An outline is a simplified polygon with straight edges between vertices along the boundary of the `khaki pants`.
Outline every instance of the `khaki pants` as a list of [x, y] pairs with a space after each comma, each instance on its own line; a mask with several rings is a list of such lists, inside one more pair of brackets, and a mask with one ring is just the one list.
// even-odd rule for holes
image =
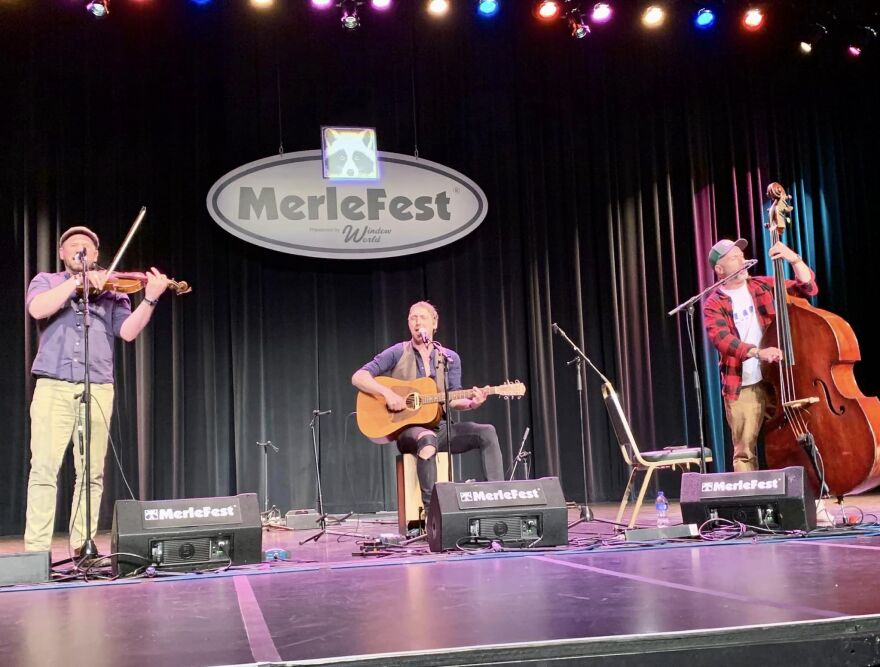
[[757, 449], [757, 443], [765, 418], [769, 400], [769, 396], [766, 386], [762, 381], [757, 384], [742, 388], [739, 396], [735, 401], [724, 400], [726, 418], [731, 431], [734, 451], [733, 458], [733, 467], [735, 472], [758, 470]]
[[[83, 392], [83, 385], [40, 377], [37, 381], [30, 409], [31, 423], [31, 466], [28, 487], [25, 541], [25, 549], [31, 551], [50, 550], [55, 518], [58, 474], [68, 446], [73, 438], [76, 477], [70, 523], [70, 544], [73, 549], [79, 548], [85, 541], [85, 513], [86, 501], [83, 486], [85, 455], [80, 453], [78, 433], [80, 402], [75, 396]], [[103, 487], [104, 461], [106, 455], [109, 429], [113, 406], [114, 389], [112, 384], [92, 384], [91, 431], [91, 500], [92, 538], [96, 532]]]

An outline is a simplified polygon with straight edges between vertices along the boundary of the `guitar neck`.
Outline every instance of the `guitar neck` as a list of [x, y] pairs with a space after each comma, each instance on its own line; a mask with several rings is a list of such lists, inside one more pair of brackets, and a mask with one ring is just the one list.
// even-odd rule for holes
[[[442, 403], [446, 400], [443, 392], [431, 394], [420, 394], [420, 400], [422, 404]], [[460, 390], [454, 390], [449, 392], [449, 398], [450, 402], [455, 400], [472, 397], [473, 389], [462, 389]], [[491, 395], [497, 393], [497, 387], [489, 387], [484, 389], [484, 393]]]

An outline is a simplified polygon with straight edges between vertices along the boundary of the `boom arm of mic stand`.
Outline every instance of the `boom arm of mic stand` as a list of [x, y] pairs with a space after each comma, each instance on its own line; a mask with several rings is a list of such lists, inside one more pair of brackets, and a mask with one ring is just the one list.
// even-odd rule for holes
[[690, 307], [698, 302], [706, 295], [725, 284], [730, 280], [744, 271], [746, 271], [758, 263], [758, 260], [753, 259], [745, 262], [743, 266], [735, 272], [717, 281], [696, 295], [688, 299], [667, 313], [671, 316], [685, 309]]
[[595, 373], [601, 378], [603, 382], [609, 382], [608, 378], [597, 368], [587, 356], [568, 336], [562, 328], [555, 323], [552, 326], [554, 332], [561, 336], [572, 348], [577, 355], [592, 368]]

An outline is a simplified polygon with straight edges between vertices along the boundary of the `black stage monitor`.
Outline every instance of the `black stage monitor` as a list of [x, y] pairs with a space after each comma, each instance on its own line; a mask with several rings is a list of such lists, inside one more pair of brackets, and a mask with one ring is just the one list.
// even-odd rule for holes
[[147, 501], [125, 500], [117, 501], [114, 508], [111, 541], [111, 562], [114, 575], [123, 576], [152, 565], [159, 569], [174, 571], [190, 571], [221, 567], [230, 563], [236, 565], [262, 562], [262, 529], [257, 495], [251, 493], [230, 497], [221, 497]]
[[804, 473], [803, 467], [796, 466], [782, 469], [710, 474], [686, 473], [682, 475], [680, 501], [683, 523], [701, 524], [711, 518], [721, 518], [774, 530], [799, 530], [808, 531], [816, 528], [816, 510], [814, 493]]
[[505, 546], [532, 546], [541, 547], [567, 544], [568, 540], [566, 504], [558, 478], [551, 477], [534, 480], [459, 483], [439, 482], [434, 485], [427, 522], [427, 539], [431, 551], [437, 552], [454, 548], [466, 539], [477, 538], [500, 541]]

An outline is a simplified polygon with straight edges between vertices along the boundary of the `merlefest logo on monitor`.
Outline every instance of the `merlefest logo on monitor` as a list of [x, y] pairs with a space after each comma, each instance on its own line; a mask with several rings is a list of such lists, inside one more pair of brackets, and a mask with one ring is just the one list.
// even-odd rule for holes
[[324, 152], [317, 150], [278, 155], [246, 164], [221, 177], [210, 190], [206, 201], [211, 216], [223, 229], [248, 242], [286, 253], [326, 258], [367, 259], [412, 254], [449, 244], [474, 231], [487, 214], [486, 196], [477, 184], [464, 175], [443, 165], [407, 155], [375, 151], [375, 138], [364, 135], [364, 130], [351, 130], [350, 134], [331, 135], [340, 129], [324, 128]]
[[178, 519], [235, 518], [235, 505], [230, 505], [222, 507], [215, 507], [207, 506], [199, 507], [191, 506], [184, 509], [173, 507], [144, 509], [144, 521], [154, 521]]

